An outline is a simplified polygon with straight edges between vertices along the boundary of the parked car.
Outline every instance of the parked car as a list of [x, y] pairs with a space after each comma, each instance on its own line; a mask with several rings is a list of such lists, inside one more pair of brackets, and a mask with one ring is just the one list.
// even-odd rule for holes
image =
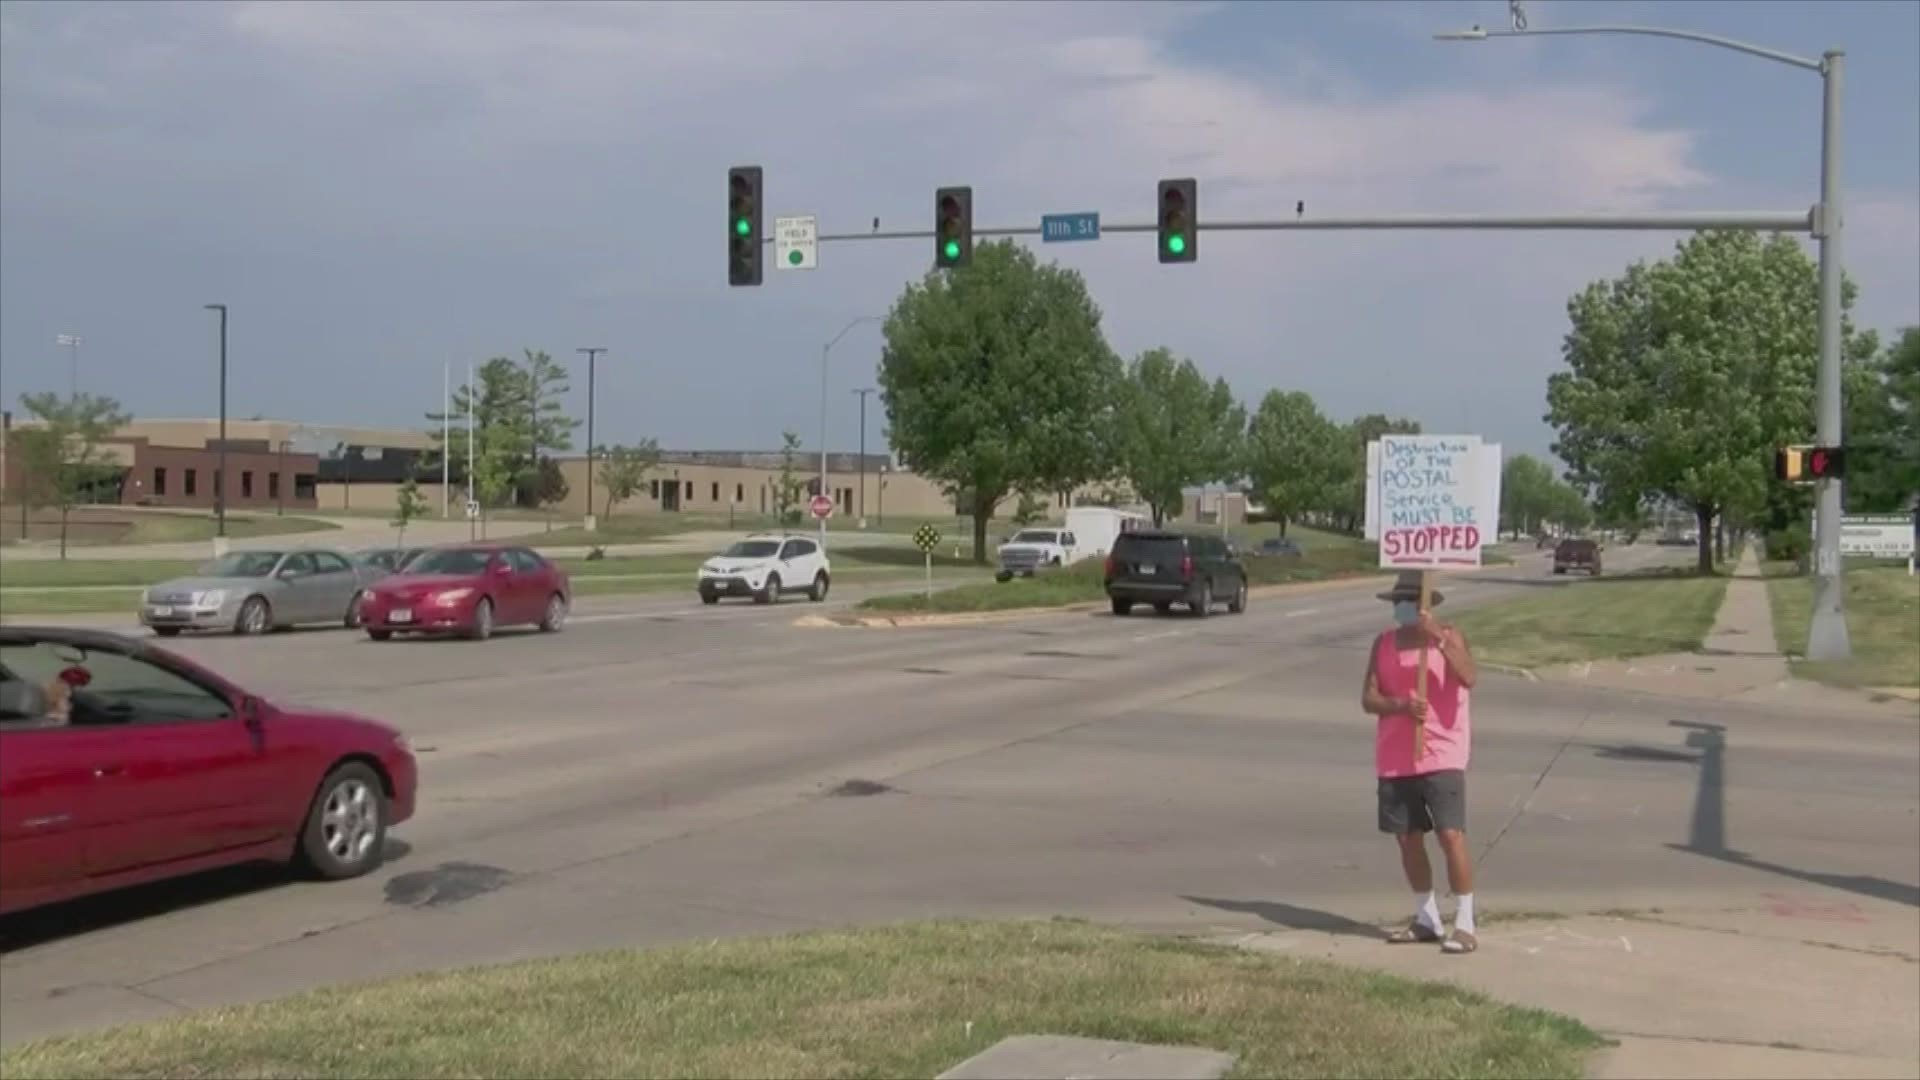
[[239, 862], [297, 862], [324, 879], [365, 875], [382, 863], [386, 831], [413, 815], [417, 765], [405, 737], [391, 727], [361, 717], [274, 704], [148, 642], [87, 629], [0, 626], [0, 914]]
[[696, 589], [703, 603], [715, 605], [722, 596], [750, 597], [758, 604], [775, 604], [785, 595], [804, 592], [812, 602], [825, 601], [831, 586], [831, 566], [828, 556], [815, 539], [756, 534], [732, 544], [718, 556], [705, 561], [696, 573]]
[[1555, 547], [1553, 569], [1555, 574], [1565, 574], [1574, 569], [1584, 570], [1591, 576], [1598, 576], [1601, 572], [1602, 561], [1600, 547], [1596, 541], [1589, 539], [1565, 539]]
[[417, 547], [383, 547], [366, 549], [355, 553], [355, 561], [363, 565], [385, 573], [395, 573], [403, 571], [408, 564], [429, 548]]
[[340, 622], [350, 628], [356, 625], [358, 601], [362, 592], [385, 573], [353, 562], [343, 554], [332, 549], [304, 548], [300, 549], [233, 551], [202, 566], [193, 576], [167, 581], [147, 589], [139, 613], [140, 621], [160, 636], [173, 637], [183, 630], [230, 629], [237, 634], [256, 634], [304, 623]]
[[1276, 538], [1271, 537], [1263, 540], [1256, 552], [1264, 557], [1290, 557], [1297, 558], [1303, 556], [1303, 550], [1297, 541], [1291, 538], [1282, 537]]
[[520, 546], [475, 544], [430, 549], [409, 563], [403, 572], [385, 578], [363, 593], [359, 617], [370, 639], [384, 642], [397, 633], [455, 633], [477, 640], [489, 639], [498, 626], [534, 625], [544, 632], [558, 632], [563, 626], [571, 604], [570, 580], [565, 571], [531, 550]]
[[998, 549], [999, 570], [995, 578], [1003, 583], [1017, 576], [1031, 576], [1040, 569], [1061, 567], [1081, 557], [1074, 534], [1069, 530], [1053, 528], [1029, 528], [1020, 530]]
[[1185, 534], [1158, 530], [1134, 530], [1119, 535], [1105, 564], [1105, 586], [1114, 615], [1127, 616], [1137, 603], [1150, 603], [1161, 614], [1167, 613], [1176, 602], [1184, 605], [1197, 617], [1206, 617], [1222, 600], [1235, 615], [1246, 610], [1249, 589], [1245, 568], [1228, 544], [1218, 536]]

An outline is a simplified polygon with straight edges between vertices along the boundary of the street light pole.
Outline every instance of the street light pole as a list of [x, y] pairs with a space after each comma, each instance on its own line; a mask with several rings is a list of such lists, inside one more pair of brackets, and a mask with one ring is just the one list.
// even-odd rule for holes
[[77, 399], [77, 375], [79, 359], [79, 348], [82, 342], [81, 336], [73, 334], [61, 334], [56, 337], [56, 344], [69, 350], [70, 370], [70, 399]]
[[227, 398], [227, 365], [228, 309], [226, 304], [204, 304], [205, 309], [217, 311], [219, 315], [219, 441], [214, 488], [216, 508], [216, 537], [223, 540], [226, 536], [226, 506]]
[[587, 475], [586, 498], [587, 510], [586, 517], [591, 530], [594, 524], [594, 480], [596, 444], [594, 440], [595, 406], [595, 377], [597, 356], [606, 351], [606, 347], [583, 347], [575, 350], [586, 355], [588, 359], [589, 371], [587, 414]]
[[871, 388], [860, 388], [850, 391], [859, 398], [859, 454], [857, 466], [858, 470], [858, 517], [864, 527], [865, 516], [864, 505], [865, 483], [865, 452], [867, 427], [865, 417], [866, 398], [875, 391]]
[[[1629, 25], [1601, 25], [1530, 30], [1519, 0], [1512, 0], [1513, 30], [1473, 29], [1434, 35], [1440, 41], [1466, 41], [1547, 36], [1624, 35], [1663, 37], [1718, 47], [1818, 73], [1823, 79], [1820, 197], [1812, 216], [1812, 232], [1818, 243], [1818, 359], [1816, 419], [1817, 441], [1825, 447], [1843, 445], [1841, 357], [1842, 197], [1840, 178], [1840, 104], [1844, 51], [1828, 50], [1817, 60], [1714, 35], [1657, 27]], [[1841, 480], [1824, 477], [1816, 482], [1814, 601], [1806, 654], [1812, 660], [1844, 659], [1851, 654], [1850, 637], [1844, 615], [1844, 586], [1840, 542], [1844, 501]]]
[[[863, 316], [851, 320], [831, 339], [822, 346], [821, 358], [820, 413], [820, 454], [818, 494], [828, 495], [827, 409], [829, 357], [832, 347], [851, 330], [860, 325], [883, 321], [877, 316]], [[825, 547], [826, 520], [823, 516], [819, 521], [821, 545]]]

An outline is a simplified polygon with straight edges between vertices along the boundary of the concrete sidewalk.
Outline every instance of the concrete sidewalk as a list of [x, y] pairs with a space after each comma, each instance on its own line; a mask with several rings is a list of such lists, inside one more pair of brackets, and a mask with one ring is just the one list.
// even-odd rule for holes
[[1260, 951], [1319, 957], [1405, 976], [1453, 982], [1513, 1003], [1545, 1008], [1574, 1016], [1619, 1043], [1593, 1058], [1594, 1077], [1912, 1077], [1920, 1074], [1920, 927], [1909, 905], [1826, 890], [1782, 887], [1748, 908], [1705, 910], [1656, 909], [1560, 917], [1482, 915], [1479, 952], [1467, 957], [1446, 956], [1435, 947], [1393, 946], [1358, 932], [1290, 931], [1251, 934], [1220, 940]]

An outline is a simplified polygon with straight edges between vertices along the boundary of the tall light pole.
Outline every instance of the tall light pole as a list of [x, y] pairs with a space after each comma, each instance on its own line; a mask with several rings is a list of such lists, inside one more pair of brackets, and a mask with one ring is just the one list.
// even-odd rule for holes
[[[1473, 29], [1434, 35], [1441, 41], [1468, 41], [1545, 36], [1629, 35], [1671, 38], [1727, 49], [1820, 74], [1823, 86], [1819, 203], [1814, 207], [1812, 232], [1818, 243], [1818, 360], [1816, 420], [1817, 442], [1824, 447], [1843, 445], [1841, 360], [1840, 355], [1843, 209], [1840, 176], [1840, 104], [1845, 52], [1830, 48], [1817, 60], [1718, 36], [1683, 30], [1633, 25], [1606, 25], [1529, 29], [1520, 0], [1510, 0], [1512, 30]], [[1810, 660], [1844, 659], [1851, 654], [1850, 637], [1844, 615], [1843, 563], [1840, 552], [1843, 508], [1842, 480], [1824, 477], [1816, 482], [1815, 597], [1806, 654]]]
[[56, 345], [69, 349], [70, 371], [70, 398], [77, 398], [77, 374], [79, 359], [79, 348], [82, 342], [81, 336], [73, 334], [59, 334], [56, 338]]
[[865, 483], [865, 452], [867, 427], [865, 417], [867, 397], [875, 391], [871, 388], [858, 388], [851, 391], [860, 400], [859, 415], [859, 433], [858, 484], [859, 488], [858, 501], [858, 517], [864, 528], [865, 516], [864, 505]]
[[219, 403], [219, 442], [214, 487], [216, 510], [216, 537], [223, 540], [226, 536], [226, 496], [225, 491], [227, 439], [227, 365], [228, 309], [224, 302], [204, 305], [205, 309], [219, 312], [219, 357], [218, 361]]
[[[878, 316], [863, 316], [851, 320], [831, 339], [823, 345], [821, 353], [819, 494], [828, 495], [827, 411], [829, 355], [833, 346], [855, 327], [867, 323], [881, 322], [882, 318]], [[821, 543], [824, 548], [826, 529], [826, 518], [819, 518]]]
[[595, 525], [594, 509], [595, 453], [594, 429], [595, 417], [595, 376], [597, 356], [607, 351], [606, 347], [583, 347], [575, 350], [586, 355], [588, 359], [587, 444], [587, 474], [586, 499], [587, 509], [586, 518], [590, 531]]

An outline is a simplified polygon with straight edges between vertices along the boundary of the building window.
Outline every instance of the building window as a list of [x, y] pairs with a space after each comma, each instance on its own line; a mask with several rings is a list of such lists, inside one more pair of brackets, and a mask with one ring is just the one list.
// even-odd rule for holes
[[187, 467], [184, 471], [184, 495], [193, 496], [197, 494], [197, 469]]
[[153, 487], [152, 492], [154, 496], [158, 497], [167, 495], [166, 486], [167, 473], [165, 467], [156, 467], [153, 471]]
[[720, 500], [720, 486], [718, 482], [711, 483], [711, 501], [718, 503]]
[[241, 494], [242, 498], [252, 498], [253, 494], [253, 472], [250, 470], [243, 470], [242, 475]]
[[294, 495], [297, 500], [313, 500], [316, 496], [316, 490], [317, 478], [315, 474], [296, 474], [294, 481]]
[[223, 495], [223, 482], [222, 470], [216, 468], [213, 472], [213, 488], [216, 499]]
[[694, 486], [692, 481], [685, 481], [685, 488], [684, 497], [687, 502], [693, 501], [694, 495]]
[[279, 472], [275, 471], [268, 474], [268, 497], [272, 499], [278, 499], [280, 495], [280, 476]]
[[744, 502], [744, 484], [736, 484], [736, 490], [734, 500], [736, 504]]
[[661, 490], [661, 485], [659, 479], [655, 479], [650, 482], [650, 497], [656, 500], [660, 498]]

